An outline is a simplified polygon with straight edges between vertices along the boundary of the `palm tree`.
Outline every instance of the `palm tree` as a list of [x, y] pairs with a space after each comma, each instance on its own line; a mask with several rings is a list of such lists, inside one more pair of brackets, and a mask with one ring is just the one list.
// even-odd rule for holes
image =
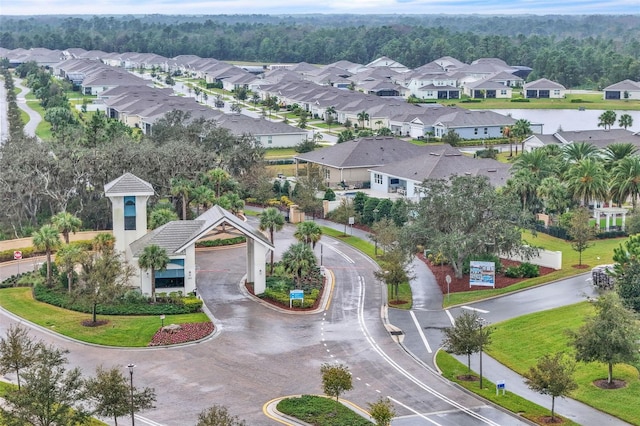
[[182, 178], [171, 178], [171, 193], [173, 196], [177, 196], [181, 198], [182, 210], [182, 220], [187, 220], [187, 211], [190, 200], [190, 196], [193, 189], [192, 182], [186, 179]]
[[586, 142], [575, 142], [563, 146], [563, 154], [564, 158], [567, 163], [576, 163], [584, 159], [590, 158], [591, 159], [597, 159], [599, 156], [599, 152], [598, 148], [594, 145], [590, 143]]
[[629, 114], [622, 114], [619, 118], [619, 126], [625, 129], [625, 130], [633, 125], [633, 119], [631, 115]]
[[612, 170], [611, 177], [611, 190], [614, 200], [621, 204], [629, 197], [631, 197], [633, 208], [635, 209], [638, 197], [640, 194], [640, 157], [634, 155], [621, 159]]
[[229, 193], [224, 196], [228, 201], [228, 207], [226, 207], [231, 213], [237, 216], [243, 209], [245, 205], [244, 201], [240, 197], [237, 193]]
[[540, 181], [530, 169], [526, 168], [523, 168], [516, 171], [512, 178], [507, 181], [506, 190], [516, 194], [520, 197], [523, 211], [527, 209], [530, 200], [535, 197], [537, 190], [537, 186]]
[[542, 202], [546, 213], [557, 213], [562, 212], [565, 208], [569, 206], [569, 198], [565, 184], [558, 178], [553, 176], [542, 179], [537, 189], [537, 195]]
[[539, 149], [535, 149], [528, 152], [523, 152], [516, 160], [512, 168], [514, 172], [525, 169], [531, 171], [533, 175], [540, 180], [552, 175], [558, 171], [559, 167], [555, 159], [549, 157], [549, 155], [543, 150]]
[[85, 252], [80, 246], [67, 244], [57, 251], [56, 262], [59, 266], [61, 270], [65, 271], [67, 273], [68, 291], [70, 294], [72, 290], [74, 268], [76, 264], [80, 262]]
[[603, 152], [605, 163], [605, 167], [608, 171], [612, 170], [619, 161], [629, 156], [633, 155], [637, 152], [637, 148], [631, 143], [613, 143], [604, 148]]
[[260, 99], [260, 95], [258, 93], [254, 92], [253, 91], [251, 98], [251, 100], [254, 105], [254, 108], [257, 104], [257, 103]]
[[34, 246], [41, 251], [45, 251], [47, 264], [47, 283], [51, 284], [51, 257], [52, 251], [60, 246], [60, 236], [57, 228], [52, 225], [46, 225], [42, 226], [39, 230], [34, 232], [32, 236]]
[[220, 168], [215, 168], [207, 172], [207, 177], [211, 183], [215, 186], [215, 197], [218, 198], [222, 195], [221, 190], [222, 185], [227, 182], [230, 178], [229, 173], [224, 170]]
[[167, 208], [157, 208], [152, 211], [149, 216], [149, 229], [155, 229], [165, 224], [175, 220], [179, 220], [178, 216], [173, 209]]
[[311, 246], [313, 250], [316, 244], [321, 238], [322, 234], [322, 230], [320, 226], [315, 222], [311, 221], [305, 221], [298, 224], [295, 232], [294, 233], [294, 237], [299, 241]]
[[307, 274], [310, 270], [316, 266], [316, 259], [314, 253], [308, 245], [304, 243], [295, 243], [290, 246], [287, 251], [284, 252], [282, 256], [282, 262], [286, 271], [294, 275], [296, 279], [296, 287], [299, 288], [302, 277]]
[[108, 233], [100, 233], [94, 237], [92, 242], [93, 250], [103, 254], [109, 252], [114, 249], [115, 243], [115, 238], [112, 234]]
[[532, 134], [531, 124], [528, 120], [524, 119], [518, 119], [511, 128], [510, 132], [513, 137], [520, 141], [521, 145], [521, 152], [524, 152], [524, 141], [528, 136]]
[[206, 186], [200, 185], [194, 189], [192, 193], [193, 199], [196, 205], [196, 213], [199, 217], [200, 207], [201, 206], [206, 209], [210, 205], [213, 203], [216, 197], [214, 191]]
[[365, 128], [365, 124], [364, 123], [369, 120], [369, 115], [366, 111], [362, 111], [356, 115], [358, 120], [361, 124], [361, 128]]
[[81, 229], [82, 223], [81, 219], [70, 213], [66, 212], [61, 212], [51, 217], [51, 222], [57, 229], [59, 233], [62, 233], [65, 243], [69, 245], [69, 233], [71, 232], [75, 233]]
[[598, 127], [603, 127], [606, 129], [604, 130], [609, 130], [613, 124], [615, 124], [616, 119], [617, 117], [615, 112], [611, 110], [608, 110], [604, 112], [598, 117], [599, 122], [598, 123]]
[[335, 116], [336, 112], [336, 110], [334, 106], [330, 106], [326, 108], [325, 113], [325, 120], [328, 120], [328, 117], [330, 116], [333, 118]]
[[502, 129], [502, 133], [503, 137], [507, 138], [509, 142], [510, 148], [510, 153], [509, 157], [513, 157], [513, 140], [512, 135], [511, 128], [507, 126], [506, 126]]
[[[270, 240], [273, 245], [274, 242], [274, 232], [279, 231], [283, 228], [285, 221], [284, 217], [277, 209], [273, 207], [269, 207], [264, 210], [260, 215], [260, 222], [259, 227], [262, 231], [269, 230]], [[270, 273], [273, 274], [274, 252], [275, 251], [271, 250], [270, 267]]]
[[575, 200], [579, 200], [582, 206], [587, 206], [590, 200], [607, 200], [608, 194], [607, 173], [603, 166], [598, 160], [591, 158], [585, 158], [570, 166], [565, 175], [565, 181], [569, 192]]
[[151, 295], [153, 300], [155, 301], [155, 292], [156, 288], [155, 277], [155, 272], [165, 270], [170, 260], [167, 254], [166, 250], [157, 245], [153, 244], [144, 248], [144, 249], [138, 260], [138, 264], [140, 268], [150, 270], [151, 280]]

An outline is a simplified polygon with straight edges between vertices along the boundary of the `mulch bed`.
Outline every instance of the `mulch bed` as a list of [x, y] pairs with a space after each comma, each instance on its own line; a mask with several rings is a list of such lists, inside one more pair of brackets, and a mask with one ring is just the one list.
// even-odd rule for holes
[[627, 385], [626, 381], [622, 380], [614, 379], [613, 378], [611, 383], [607, 383], [607, 379], [600, 379], [593, 382], [593, 384], [597, 387], [601, 389], [618, 389], [626, 387]]
[[[447, 286], [446, 277], [448, 274], [451, 278], [451, 282], [449, 286], [450, 293], [463, 292], [473, 290], [488, 290], [493, 288], [489, 287], [478, 286], [470, 287], [468, 274], [460, 278], [456, 278], [455, 273], [452, 266], [447, 264], [443, 265], [436, 265], [431, 263], [423, 254], [419, 253], [417, 256], [429, 267], [436, 278], [438, 284], [443, 294], [447, 294]], [[503, 275], [505, 274], [497, 274], [495, 278], [495, 288], [504, 288], [525, 280], [525, 278], [510, 278]], [[510, 266], [518, 266], [520, 262], [504, 259], [500, 259], [504, 270]], [[539, 269], [541, 276], [548, 274], [555, 271], [554, 269], [540, 266]]]
[[84, 320], [80, 323], [85, 327], [96, 327], [105, 325], [109, 323], [109, 321], [107, 320], [98, 320], [94, 322], [95, 321], [89, 320]]
[[474, 375], [460, 375], [456, 377], [458, 380], [463, 381], [472, 382], [479, 381], [479, 377]]
[[[304, 308], [299, 306], [301, 302], [297, 301], [294, 302], [292, 307], [290, 308], [288, 304], [284, 304], [277, 301], [266, 298], [261, 298], [263, 301], [279, 308], [291, 311], [309, 311], [314, 310], [319, 307], [322, 300], [323, 295], [326, 285], [326, 278], [324, 278], [322, 287], [317, 298], [312, 306], [308, 308]], [[245, 282], [245, 287], [250, 294], [259, 297], [255, 295], [252, 283]]]
[[560, 424], [564, 423], [564, 419], [560, 418], [562, 417], [557, 416], [553, 419], [549, 416], [541, 416], [535, 418], [534, 421], [539, 424]]

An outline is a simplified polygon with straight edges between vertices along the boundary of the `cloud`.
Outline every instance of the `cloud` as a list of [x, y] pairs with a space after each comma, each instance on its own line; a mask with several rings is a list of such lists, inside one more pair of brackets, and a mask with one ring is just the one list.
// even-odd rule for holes
[[79, 0], [21, 0], [3, 2], [3, 15], [23, 15], [84, 14], [88, 15], [155, 14], [251, 14], [343, 13], [368, 14], [496, 14], [504, 15], [519, 14], [640, 14], [640, 3], [636, 0], [611, 0], [607, 1], [585, 0], [565, 0], [561, 1], [543, 0], [488, 0], [484, 1], [456, 0], [329, 0], [322, 1], [300, 0], [293, 2], [288, 0], [187, 0], [183, 2], [176, 0], [97, 0], [93, 1]]

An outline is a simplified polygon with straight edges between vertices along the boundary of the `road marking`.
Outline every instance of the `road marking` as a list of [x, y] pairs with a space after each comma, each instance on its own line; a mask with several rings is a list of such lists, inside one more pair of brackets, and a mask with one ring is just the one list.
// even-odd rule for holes
[[469, 310], [474, 311], [485, 314], [490, 312], [491, 311], [483, 310], [481, 309], [468, 306], [461, 306], [462, 309], [466, 309]]
[[147, 424], [151, 426], [163, 426], [162, 424], [137, 414], [136, 413], [135, 418], [136, 420], [143, 423]]
[[413, 311], [410, 311], [410, 314], [416, 327], [423, 342], [426, 348], [428, 353], [432, 354], [432, 349], [431, 349], [429, 344], [417, 319]]
[[424, 415], [404, 404], [394, 398], [388, 396], [387, 398], [392, 401], [398, 404], [417, 415], [422, 418], [433, 424], [439, 426], [443, 426], [439, 423], [438, 423]]
[[355, 261], [348, 256], [344, 253], [336, 248], [330, 245], [325, 245], [326, 247], [335, 252], [344, 258], [348, 263], [355, 264]]
[[[493, 426], [501, 426], [491, 419], [486, 417], [481, 414], [474, 411], [470, 408], [447, 396], [427, 385], [405, 369], [394, 360], [385, 352], [380, 347], [373, 338], [367, 328], [364, 317], [364, 302], [366, 289], [364, 277], [358, 276], [360, 287], [358, 301], [358, 320], [364, 332], [364, 336], [367, 341], [375, 352], [379, 354], [389, 365], [420, 388], [444, 402], [464, 413], [480, 421], [485, 424]], [[438, 424], [424, 417], [429, 421], [437, 425]], [[400, 404], [408, 408], [404, 404]]]
[[452, 326], [455, 326], [455, 320], [449, 310], [445, 310], [446, 313], [449, 318], [450, 322], [451, 322]]

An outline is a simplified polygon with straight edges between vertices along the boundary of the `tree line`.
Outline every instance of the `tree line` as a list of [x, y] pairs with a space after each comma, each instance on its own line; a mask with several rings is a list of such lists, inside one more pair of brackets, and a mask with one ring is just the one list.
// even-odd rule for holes
[[563, 17], [503, 17], [490, 19], [475, 17], [446, 17], [438, 20], [410, 17], [404, 19], [376, 17], [377, 25], [355, 25], [360, 21], [349, 19], [291, 18], [271, 21], [256, 18], [236, 21], [213, 17], [206, 19], [182, 17], [173, 20], [129, 17], [57, 18], [17, 18], [3, 19], [4, 32], [0, 34], [0, 46], [10, 49], [40, 47], [63, 50], [73, 47], [110, 52], [132, 52], [153, 53], [171, 58], [180, 55], [193, 54], [204, 58], [264, 62], [304, 62], [326, 64], [341, 60], [365, 64], [385, 54], [411, 68], [415, 68], [443, 56], [452, 56], [466, 63], [482, 57], [498, 57], [513, 65], [524, 65], [534, 69], [530, 79], [545, 77], [571, 88], [580, 87], [600, 88], [625, 79], [636, 79], [640, 72], [640, 25], [638, 17]]

